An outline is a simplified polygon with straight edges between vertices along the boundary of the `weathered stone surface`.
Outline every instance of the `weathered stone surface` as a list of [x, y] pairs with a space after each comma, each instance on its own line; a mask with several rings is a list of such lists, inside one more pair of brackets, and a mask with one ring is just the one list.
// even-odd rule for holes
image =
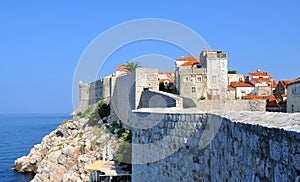
[[[36, 174], [33, 180], [35, 182], [39, 182], [50, 181], [54, 182], [61, 181], [71, 182], [84, 181], [88, 181], [90, 171], [85, 170], [85, 168], [96, 160], [102, 158], [107, 160], [112, 159], [120, 142], [119, 139], [111, 139], [110, 135], [106, 133], [104, 129], [97, 126], [91, 127], [87, 125], [88, 120], [82, 118], [77, 120], [68, 122], [61, 125], [55, 130], [48, 135], [44, 137], [41, 144], [35, 145], [28, 155], [15, 160], [14, 169], [19, 172], [32, 172]], [[63, 136], [56, 134], [60, 130]], [[102, 147], [104, 144], [105, 148]]]
[[[160, 147], [144, 149], [138, 148], [138, 153], [136, 158], [141, 161], [136, 161], [132, 168], [132, 177], [133, 181], [141, 181], [145, 179], [152, 181], [263, 181], [296, 181], [300, 179], [299, 173], [300, 165], [300, 132], [299, 128], [290, 126], [300, 126], [300, 114], [267, 113], [265, 112], [229, 112], [213, 111], [209, 114], [202, 113], [194, 110], [174, 110], [173, 109], [141, 109], [134, 111], [137, 116], [141, 115], [161, 114], [162, 118], [158, 124], [152, 128], [141, 130], [133, 127], [133, 142], [137, 144], [147, 144], [152, 140]], [[162, 128], [174, 125], [172, 131], [166, 133]], [[168, 137], [170, 137], [169, 141], [163, 145], [157, 144]], [[150, 157], [158, 160], [142, 164]], [[221, 121], [220, 128], [214, 123]], [[206, 131], [210, 131], [205, 138], [204, 135]], [[223, 117], [216, 117], [215, 114], [221, 115]], [[204, 147], [202, 147], [207, 141], [209, 143]], [[174, 153], [167, 152], [175, 149]], [[142, 122], [147, 122], [147, 118], [143, 120]], [[221, 119], [225, 117], [228, 119]]]

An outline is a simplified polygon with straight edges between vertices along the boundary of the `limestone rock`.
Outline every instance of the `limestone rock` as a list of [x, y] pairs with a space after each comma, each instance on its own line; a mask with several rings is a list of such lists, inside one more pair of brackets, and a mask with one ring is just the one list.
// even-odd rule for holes
[[88, 181], [91, 170], [90, 172], [84, 169], [95, 161], [102, 158], [107, 160], [112, 159], [118, 145], [122, 141], [110, 138], [111, 134], [107, 133], [108, 130], [97, 128], [87, 125], [89, 119], [81, 118], [77, 120], [69, 121], [59, 126], [59, 127], [43, 138], [41, 144], [35, 145], [28, 155], [15, 160], [14, 169], [19, 172], [32, 172], [36, 174], [33, 180], [35, 182], [50, 181], [54, 182], [59, 181], [73, 182], [82, 181]]

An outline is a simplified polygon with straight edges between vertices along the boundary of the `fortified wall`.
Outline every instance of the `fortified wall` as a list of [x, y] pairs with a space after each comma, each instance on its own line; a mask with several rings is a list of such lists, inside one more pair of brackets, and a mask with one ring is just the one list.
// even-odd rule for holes
[[[157, 69], [138, 68], [131, 74], [117, 78], [112, 77], [110, 83], [110, 90], [111, 116], [116, 119], [121, 119], [125, 127], [131, 129], [133, 137], [132, 154], [132, 181], [141, 181], [145, 179], [153, 181], [267, 181], [300, 181], [300, 114], [257, 112], [264, 110], [264, 101], [258, 101], [196, 101], [171, 94], [158, 92]], [[90, 86], [81, 82], [81, 104], [91, 106]]]
[[300, 114], [271, 113], [263, 112], [231, 112], [205, 113], [193, 110], [179, 110], [181, 111], [149, 108], [134, 111], [135, 115], [139, 118], [139, 123], [144, 123], [147, 125], [155, 123], [155, 126], [147, 129], [132, 128], [133, 138], [133, 154], [132, 181], [142, 181], [146, 179], [150, 181], [300, 181]]
[[[118, 77], [114, 74], [109, 75], [96, 81], [89, 83], [83, 83], [81, 80], [79, 84], [80, 94], [80, 100], [79, 104], [72, 114], [76, 115], [78, 112], [82, 112], [89, 108], [94, 107], [100, 99], [111, 104], [113, 110], [113, 105], [119, 105], [119, 107], [131, 112], [132, 109], [147, 107], [170, 107], [185, 108], [196, 107], [200, 110], [204, 111], [217, 110], [222, 110], [222, 108], [227, 108], [227, 110], [244, 111], [265, 111], [265, 100], [198, 100], [196, 101], [189, 98], [159, 91], [158, 78], [158, 69], [154, 68], [137, 68], [133, 73], [123, 76]], [[170, 104], [171, 100], [175, 100], [176, 103]], [[152, 101], [152, 106], [147, 102]]]

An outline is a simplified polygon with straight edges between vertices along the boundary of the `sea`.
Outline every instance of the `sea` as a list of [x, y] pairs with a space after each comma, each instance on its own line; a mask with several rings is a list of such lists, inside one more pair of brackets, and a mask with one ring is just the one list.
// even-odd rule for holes
[[13, 170], [14, 161], [18, 158], [29, 154], [30, 151], [33, 146], [40, 143], [45, 135], [47, 135], [52, 131], [66, 119], [71, 119], [71, 117], [67, 115], [61, 114], [4, 114], [0, 114], [0, 129], [1, 127], [0, 136], [0, 182], [28, 182], [33, 178], [33, 174], [24, 174], [18, 173]]

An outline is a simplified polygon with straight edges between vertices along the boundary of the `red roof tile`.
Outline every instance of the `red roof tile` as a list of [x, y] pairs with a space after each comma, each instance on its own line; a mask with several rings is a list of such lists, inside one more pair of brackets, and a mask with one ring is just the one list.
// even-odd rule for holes
[[269, 96], [269, 100], [272, 101], [274, 101], [275, 100], [276, 102], [276, 97], [274, 95], [270, 95], [272, 96]]
[[119, 65], [116, 71], [120, 71], [127, 70], [125, 66], [123, 65]]
[[265, 105], [268, 107], [278, 107], [278, 104], [276, 100], [274, 100], [269, 102]]
[[182, 55], [182, 57], [175, 59], [178, 61], [190, 61], [199, 62], [201, 61], [197, 58], [191, 56], [183, 57]]
[[275, 80], [273, 80], [273, 87], [277, 87], [277, 84]]
[[243, 99], [250, 99], [248, 100], [255, 99], [267, 99], [271, 97], [269, 96], [258, 96], [250, 95], [246, 95], [248, 96], [243, 96]]
[[235, 90], [235, 88], [230, 85], [228, 85], [228, 90]]
[[231, 86], [234, 87], [254, 87], [251, 83], [245, 82], [231, 82]]
[[184, 63], [180, 66], [192, 66], [200, 63], [198, 62], [193, 61], [189, 61]]
[[263, 83], [261, 82], [273, 83], [273, 81], [271, 79], [267, 78], [254, 78], [251, 80], [255, 83]]
[[169, 81], [169, 84], [173, 84], [174, 83], [174, 79], [161, 79], [160, 78], [159, 83], [164, 83], [165, 81]]
[[269, 73], [267, 72], [249, 72], [249, 75], [256, 76], [269, 76]]
[[285, 88], [287, 87], [285, 86], [289, 83], [293, 82], [295, 80], [280, 80], [279, 83]]

